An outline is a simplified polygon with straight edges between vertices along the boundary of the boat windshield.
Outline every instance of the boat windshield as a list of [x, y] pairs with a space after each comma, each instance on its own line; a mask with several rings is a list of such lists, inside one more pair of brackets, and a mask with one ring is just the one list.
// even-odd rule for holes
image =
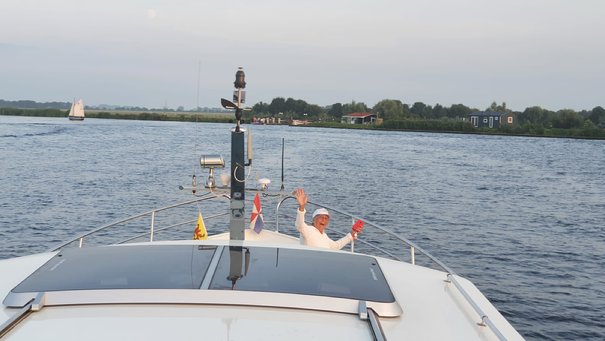
[[[394, 302], [395, 300], [380, 268], [376, 260], [372, 257], [358, 254], [338, 253], [299, 249], [294, 249], [255, 247], [247, 248], [230, 247], [224, 249], [217, 269], [210, 285], [210, 289], [273, 292], [324, 296], [381, 302]], [[238, 265], [243, 263], [244, 272], [239, 274]]]
[[216, 246], [208, 247], [169, 245], [148, 246], [142, 245], [112, 246], [63, 249], [11, 291], [17, 293], [77, 290], [124, 289], [195, 289], [199, 288], [205, 272], [216, 249]]
[[126, 245], [83, 248], [64, 249], [12, 290], [13, 293], [25, 293], [76, 290], [139, 289], [193, 289], [255, 291], [335, 297], [378, 302], [395, 302], [394, 297], [376, 260], [372, 257], [364, 255], [313, 250], [263, 247], [181, 245]]

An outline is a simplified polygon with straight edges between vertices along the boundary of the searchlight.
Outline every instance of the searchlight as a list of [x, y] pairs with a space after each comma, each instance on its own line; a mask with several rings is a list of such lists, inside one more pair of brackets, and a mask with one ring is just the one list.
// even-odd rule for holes
[[201, 167], [209, 169], [209, 175], [206, 181], [205, 188], [216, 188], [216, 183], [214, 175], [214, 168], [224, 168], [225, 163], [223, 158], [219, 155], [202, 155], [200, 159], [200, 163]]

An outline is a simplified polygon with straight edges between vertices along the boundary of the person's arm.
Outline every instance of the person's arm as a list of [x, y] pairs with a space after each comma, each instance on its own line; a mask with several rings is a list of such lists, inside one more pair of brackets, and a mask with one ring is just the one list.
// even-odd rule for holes
[[304, 228], [306, 224], [304, 220], [306, 211], [305, 208], [308, 201], [308, 196], [302, 188], [298, 188], [293, 192], [299, 206], [297, 211], [297, 215], [295, 223], [297, 230], [301, 233], [303, 233]]
[[353, 240], [354, 240], [352, 235], [350, 234], [352, 233], [349, 233], [337, 241], [332, 241], [332, 243], [330, 243], [330, 248], [332, 249], [339, 250], [341, 249]]
[[302, 234], [303, 234], [305, 225], [306, 225], [305, 220], [305, 215], [306, 211], [303, 209], [302, 211], [298, 210], [297, 209], [297, 214], [295, 224], [296, 229]]
[[333, 244], [331, 244], [331, 248], [334, 249], [341, 249], [345, 246], [352, 241], [357, 239], [357, 235], [362, 232], [364, 226], [364, 222], [361, 220], [357, 220], [352, 227], [351, 232], [349, 233], [345, 236], [337, 241], [333, 242]]

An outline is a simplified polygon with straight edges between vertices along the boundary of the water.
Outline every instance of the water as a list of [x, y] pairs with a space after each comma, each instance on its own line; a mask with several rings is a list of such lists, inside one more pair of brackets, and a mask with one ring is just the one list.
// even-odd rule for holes
[[[316, 201], [337, 205], [392, 229], [417, 243], [474, 283], [527, 339], [604, 339], [605, 301], [605, 141], [345, 130], [276, 126], [254, 126], [254, 156], [252, 177], [269, 177], [278, 188], [281, 174], [281, 139], [285, 137], [285, 189], [304, 187]], [[87, 119], [78, 123], [62, 118], [0, 117], [0, 259], [44, 251], [73, 235], [103, 224], [176, 201], [190, 199], [176, 187], [189, 184], [194, 169], [201, 179], [203, 173], [195, 167], [201, 154], [221, 154], [228, 160], [231, 124], [128, 121]]]

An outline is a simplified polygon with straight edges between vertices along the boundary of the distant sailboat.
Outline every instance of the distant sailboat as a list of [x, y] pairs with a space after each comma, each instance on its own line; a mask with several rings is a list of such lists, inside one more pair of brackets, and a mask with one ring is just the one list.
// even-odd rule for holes
[[80, 120], [78, 121], [84, 120], [85, 116], [84, 109], [84, 104], [82, 99], [81, 99], [76, 102], [76, 101], [73, 102], [68, 116], [69, 120]]

